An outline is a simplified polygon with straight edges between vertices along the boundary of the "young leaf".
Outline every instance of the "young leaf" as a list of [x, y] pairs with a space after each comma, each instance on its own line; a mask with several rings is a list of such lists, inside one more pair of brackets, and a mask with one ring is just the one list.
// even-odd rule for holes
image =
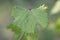
[[28, 33], [34, 33], [34, 32], [36, 25], [36, 24], [40, 24], [41, 26], [45, 28], [47, 25], [48, 20], [48, 16], [46, 12], [46, 11], [45, 7], [46, 8], [43, 4], [43, 6], [32, 10], [31, 11], [26, 9], [15, 7], [17, 8], [14, 8], [12, 15], [14, 18], [13, 24], [19, 26], [17, 27], [21, 28], [22, 31]]

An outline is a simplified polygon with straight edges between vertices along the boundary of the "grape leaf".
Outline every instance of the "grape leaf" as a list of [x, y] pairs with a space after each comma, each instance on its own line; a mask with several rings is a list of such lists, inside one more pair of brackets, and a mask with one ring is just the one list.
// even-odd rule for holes
[[47, 14], [45, 10], [46, 9], [42, 9], [43, 7], [43, 5], [40, 9], [40, 7], [35, 9], [30, 10], [32, 11], [18, 7], [15, 7], [12, 13], [12, 15], [14, 18], [13, 24], [19, 26], [17, 27], [21, 28], [21, 31], [28, 33], [34, 33], [35, 27], [36, 29], [36, 24], [40, 24], [42, 27], [46, 27], [47, 26], [48, 18]]

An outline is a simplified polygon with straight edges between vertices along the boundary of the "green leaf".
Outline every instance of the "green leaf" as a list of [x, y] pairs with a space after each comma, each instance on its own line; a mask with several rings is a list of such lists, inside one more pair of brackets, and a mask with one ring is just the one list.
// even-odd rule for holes
[[11, 24], [7, 26], [7, 28], [12, 30], [12, 31], [16, 33], [14, 34], [20, 34], [21, 33], [21, 29], [15, 25]]
[[21, 33], [21, 29], [15, 25], [13, 24], [9, 24], [7, 27], [7, 29], [11, 29], [15, 34], [14, 36], [16, 40], [20, 37]]
[[[19, 26], [17, 27], [21, 28], [21, 31], [27, 33], [34, 33], [35, 27], [36, 29], [36, 24], [40, 24], [41, 26], [45, 28], [47, 26], [48, 18], [47, 14], [45, 9], [39, 8], [34, 9], [30, 11], [30, 10], [25, 9], [17, 7], [16, 6], [13, 10], [12, 15], [14, 18], [13, 24]], [[42, 7], [43, 7], [43, 6], [42, 5]]]

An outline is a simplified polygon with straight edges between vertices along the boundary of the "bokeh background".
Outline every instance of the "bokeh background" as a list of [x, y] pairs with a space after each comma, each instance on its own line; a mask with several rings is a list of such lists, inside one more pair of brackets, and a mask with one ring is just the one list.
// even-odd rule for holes
[[[34, 3], [35, 0], [33, 0], [33, 2], [31, 0], [25, 0], [27, 1], [31, 1], [30, 3], [34, 4], [35, 5], [30, 5], [32, 6], [28, 5], [25, 1], [26, 4], [25, 5], [23, 1], [23, 4], [19, 4], [22, 3], [18, 1], [20, 0], [0, 0], [0, 26], [1, 32], [0, 33], [0, 37], [4, 36], [8, 39], [6, 40], [12, 40], [12, 39], [14, 36], [14, 32], [13, 32], [9, 29], [10, 30], [5, 29], [7, 28], [5, 27], [13, 21], [13, 17], [11, 16], [12, 10], [15, 5], [21, 5], [27, 9], [36, 8], [38, 7], [38, 5], [46, 4], [47, 5], [49, 9], [48, 10], [49, 16], [50, 14], [49, 19], [49, 23], [48, 28], [49, 28], [53, 29], [56, 21], [60, 16], [60, 0], [41, 0], [37, 1], [37, 4], [35, 4]], [[57, 36], [59, 35], [58, 33], [56, 37], [55, 40], [60, 40], [60, 36]], [[16, 1], [17, 1], [17, 2], [16, 3]], [[3, 34], [4, 34], [4, 35], [3, 36]], [[2, 40], [2, 39], [1, 38], [1, 40]]]

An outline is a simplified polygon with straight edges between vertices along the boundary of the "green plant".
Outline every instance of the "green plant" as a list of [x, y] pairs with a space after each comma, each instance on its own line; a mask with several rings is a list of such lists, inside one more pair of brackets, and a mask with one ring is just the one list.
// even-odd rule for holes
[[[13, 8], [13, 10], [12, 10], [12, 15], [14, 17], [14, 20], [13, 20], [12, 24], [8, 25], [8, 29], [12, 29], [13, 32], [15, 32], [16, 40], [21, 40], [21, 37], [23, 40], [38, 40], [39, 39], [39, 36], [38, 35], [45, 35], [43, 36], [44, 39], [43, 40], [50, 40], [51, 39], [52, 40], [53, 37], [52, 37], [52, 32], [48, 30], [44, 30], [47, 29], [47, 25], [48, 25], [48, 13], [46, 11], [47, 10], [47, 7], [45, 5], [40, 6], [40, 7], [36, 8], [37, 9], [27, 10], [27, 9], [23, 9], [24, 8], [18, 7], [19, 6]], [[48, 33], [48, 36], [47, 36]], [[40, 33], [40, 32], [42, 32]], [[43, 33], [41, 34], [41, 33]], [[48, 37], [48, 39], [47, 38]], [[42, 29], [42, 30], [41, 29]], [[41, 31], [40, 30], [41, 30]], [[46, 37], [45, 36], [46, 36]], [[23, 37], [23, 38], [22, 37]]]
[[[24, 1], [24, 2], [22, 2], [22, 4], [19, 6], [20, 3], [18, 2], [19, 4], [13, 8], [13, 10], [12, 10], [12, 15], [14, 19], [13, 22], [10, 25], [8, 25], [8, 27], [7, 27], [8, 29], [12, 29], [13, 32], [15, 32], [15, 38], [16, 40], [22, 40], [23, 39], [23, 40], [53, 40], [53, 37], [54, 35], [53, 35], [53, 31], [49, 29], [47, 29], [48, 26], [48, 23], [49, 22], [48, 19], [50, 18], [48, 16], [50, 15], [47, 12], [48, 7], [45, 6], [45, 4], [42, 5], [35, 8], [34, 4], [36, 4], [34, 2], [33, 7], [31, 8], [31, 10], [29, 10], [29, 8], [27, 9], [28, 6], [31, 6], [31, 2], [33, 1], [31, 0], [31, 2], [28, 4], [29, 3]], [[26, 5], [24, 5], [24, 3], [26, 3]], [[21, 6], [23, 4], [24, 7]], [[20, 1], [23, 1], [23, 0], [20, 0]], [[26, 1], [27, 1], [27, 0]], [[29, 5], [30, 4], [30, 5]], [[27, 6], [27, 7], [26, 6]], [[25, 7], [26, 7], [26, 8]]]

